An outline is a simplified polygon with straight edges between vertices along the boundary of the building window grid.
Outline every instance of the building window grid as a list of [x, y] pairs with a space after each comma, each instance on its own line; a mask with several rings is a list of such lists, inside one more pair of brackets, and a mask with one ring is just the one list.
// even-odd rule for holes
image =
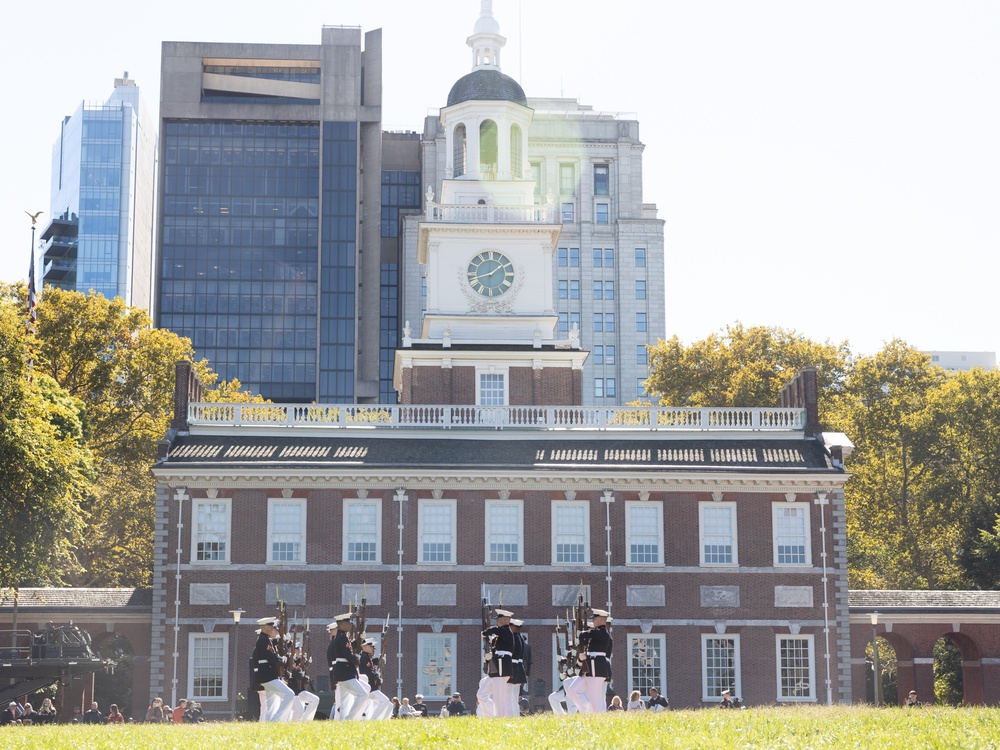
[[188, 694], [195, 698], [207, 700], [224, 700], [227, 696], [227, 674], [228, 634], [197, 634], [191, 633], [189, 644], [189, 687]]
[[722, 691], [728, 689], [736, 696], [741, 694], [740, 675], [740, 641], [738, 635], [717, 635], [703, 634], [702, 640], [703, 679], [702, 690], [702, 700], [711, 701], [720, 698]]
[[605, 203], [597, 203], [595, 207], [595, 224], [605, 225], [609, 224], [609, 204]]
[[194, 546], [194, 562], [229, 562], [230, 500], [225, 500], [195, 501]]
[[346, 501], [345, 506], [345, 563], [360, 563], [379, 562], [380, 514], [380, 506], [378, 501]]
[[506, 404], [506, 375], [503, 373], [479, 373], [479, 395], [478, 404], [481, 406], [502, 406]]
[[814, 639], [812, 635], [799, 635], [789, 636], [777, 635], [777, 640], [778, 680], [778, 701], [815, 701], [815, 686]]
[[286, 563], [303, 563], [304, 519], [305, 502], [301, 500], [293, 501], [279, 501], [271, 500], [269, 504], [270, 539], [269, 544], [269, 562]]
[[614, 248], [594, 248], [592, 253], [593, 259], [593, 266], [596, 268], [614, 268]]
[[610, 194], [609, 164], [594, 164], [594, 195], [606, 196]]
[[422, 501], [419, 506], [420, 518], [421, 555], [420, 562], [435, 564], [454, 564], [455, 522], [455, 501], [440, 502]]
[[736, 532], [736, 510], [735, 503], [701, 503], [701, 531], [702, 565], [737, 565]]
[[775, 503], [773, 517], [774, 539], [774, 557], [776, 565], [810, 565], [809, 506], [803, 503]]
[[635, 282], [635, 293], [636, 299], [641, 300], [645, 300], [647, 297], [647, 292], [646, 281], [638, 278]]
[[457, 635], [453, 633], [440, 634], [418, 633], [418, 680], [417, 691], [428, 699], [448, 699], [453, 691], [453, 677], [454, 673]]
[[579, 267], [580, 255], [579, 248], [558, 248], [557, 254], [559, 267]]
[[578, 502], [558, 502], [553, 505], [553, 563], [559, 565], [589, 565], [589, 546], [588, 542], [589, 508], [588, 503]]
[[634, 261], [635, 267], [640, 268], [646, 267], [646, 248], [634, 248]]
[[576, 186], [575, 165], [571, 164], [559, 164], [560, 195], [576, 195]]
[[628, 635], [628, 645], [630, 662], [629, 675], [629, 690], [639, 690], [644, 699], [649, 697], [651, 688], [655, 688], [662, 694], [666, 694], [665, 675], [663, 660], [665, 636], [660, 635]]
[[633, 565], [658, 565], [662, 563], [660, 552], [662, 548], [662, 504], [646, 501], [637, 503], [629, 501], [626, 504], [627, 516], [628, 554], [627, 563]]
[[494, 564], [518, 564], [522, 562], [521, 556], [523, 527], [521, 502], [501, 501], [499, 502], [487, 502], [487, 541], [488, 545], [487, 562]]
[[647, 332], [647, 313], [636, 313], [636, 323], [635, 327], [637, 332]]

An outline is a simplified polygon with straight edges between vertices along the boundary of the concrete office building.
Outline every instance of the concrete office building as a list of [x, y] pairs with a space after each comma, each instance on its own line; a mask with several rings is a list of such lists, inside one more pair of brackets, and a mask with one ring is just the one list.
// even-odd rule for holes
[[381, 249], [381, 30], [363, 34], [359, 28], [324, 27], [318, 45], [235, 44], [165, 42], [162, 47], [159, 255], [156, 314], [157, 325], [191, 338], [198, 357], [205, 357], [224, 380], [234, 378], [267, 398], [289, 402], [376, 402], [379, 396]]
[[[421, 145], [422, 185], [442, 197], [446, 181], [514, 181], [534, 186], [531, 200], [538, 208], [551, 205], [562, 228], [551, 254], [552, 314], [557, 317], [556, 336], [565, 340], [576, 327], [582, 347], [592, 353], [582, 371], [582, 404], [616, 406], [643, 396], [642, 382], [649, 375], [646, 345], [665, 337], [664, 222], [657, 218], [656, 205], [642, 202], [642, 145], [636, 118], [599, 112], [573, 99], [526, 97], [518, 83], [501, 73], [500, 56], [504, 41], [489, 9], [485, 9], [468, 43], [472, 47], [485, 30], [493, 36], [491, 61], [474, 60], [473, 71], [454, 84], [440, 113], [426, 118]], [[426, 262], [418, 260], [419, 216], [404, 219], [403, 318], [419, 333], [426, 315], [438, 310], [427, 298]], [[526, 143], [516, 133], [496, 133], [492, 112], [476, 113], [448, 126], [448, 112], [474, 99], [516, 101], [531, 112], [525, 123]], [[502, 162], [516, 147], [525, 149], [515, 161], [525, 165], [513, 174], [489, 154], [496, 154]], [[500, 209], [505, 197], [486, 193], [480, 200]]]
[[63, 119], [53, 150], [50, 221], [42, 234], [42, 283], [85, 293], [92, 289], [109, 298], [120, 297], [130, 304], [142, 307], [150, 306], [153, 235], [153, 194], [156, 152], [156, 126], [140, 95], [140, 89], [127, 73], [114, 81], [114, 91], [104, 104], [82, 103], [74, 114]]
[[978, 368], [989, 370], [996, 369], [996, 353], [987, 351], [980, 352], [958, 351], [927, 351], [926, 354], [930, 355], [932, 363], [950, 372], [966, 371]]

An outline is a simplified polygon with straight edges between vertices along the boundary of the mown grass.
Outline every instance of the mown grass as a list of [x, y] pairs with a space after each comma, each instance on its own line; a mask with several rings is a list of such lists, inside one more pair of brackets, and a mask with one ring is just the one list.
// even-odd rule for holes
[[286, 748], [297, 750], [328, 747], [369, 748], [589, 748], [635, 748], [645, 750], [661, 748], [903, 748], [911, 750], [926, 748], [1000, 748], [1000, 708], [875, 709], [862, 707], [786, 707], [732, 711], [706, 710], [662, 713], [556, 717], [550, 714], [513, 720], [463, 718], [349, 723], [315, 722], [309, 725], [267, 725], [226, 722], [176, 726], [168, 725], [8, 727], [0, 730], [0, 748], [197, 748], [205, 750], [236, 748]]

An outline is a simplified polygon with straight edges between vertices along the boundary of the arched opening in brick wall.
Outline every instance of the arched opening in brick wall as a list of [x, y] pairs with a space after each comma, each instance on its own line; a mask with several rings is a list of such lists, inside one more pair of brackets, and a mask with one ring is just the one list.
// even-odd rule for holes
[[983, 691], [980, 647], [971, 637], [959, 632], [950, 632], [938, 639], [933, 647], [934, 697], [936, 703], [946, 705], [977, 705], [983, 703]]
[[[879, 634], [877, 640], [878, 648], [879, 674], [881, 678], [881, 702], [885, 705], [895, 705], [899, 704], [898, 695], [898, 665], [899, 657], [894, 642], [902, 639], [890, 639], [891, 634]], [[875, 691], [873, 651], [872, 643], [868, 642], [865, 650], [866, 660], [866, 701], [873, 704], [877, 702]], [[909, 644], [903, 644], [905, 649]]]

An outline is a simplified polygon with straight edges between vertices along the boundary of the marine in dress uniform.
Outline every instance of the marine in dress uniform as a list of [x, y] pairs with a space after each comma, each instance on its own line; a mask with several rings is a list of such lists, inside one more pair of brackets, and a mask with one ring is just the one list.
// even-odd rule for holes
[[290, 722], [295, 694], [280, 677], [280, 659], [271, 640], [278, 635], [276, 618], [261, 618], [256, 622], [260, 627], [260, 633], [254, 646], [253, 657], [255, 664], [256, 682], [262, 686], [265, 696], [261, 709], [260, 722]]
[[[561, 656], [558, 661], [558, 669], [561, 680], [560, 688], [548, 695], [548, 700], [554, 714], [562, 715], [581, 712], [571, 693], [571, 688], [580, 679], [571, 664], [569, 656]], [[569, 669], [573, 669], [573, 674], [570, 673]]]
[[489, 696], [492, 701], [493, 715], [497, 717], [513, 717], [519, 714], [516, 695], [517, 687], [510, 684], [510, 680], [513, 675], [513, 661], [515, 645], [515, 635], [509, 626], [513, 612], [497, 609], [496, 614], [496, 625], [483, 631], [483, 636], [490, 640], [491, 652], [489, 679]]
[[363, 643], [362, 652], [359, 658], [359, 678], [369, 686], [368, 702], [363, 718], [370, 720], [379, 720], [391, 718], [392, 712], [392, 704], [388, 697], [380, 690], [382, 679], [379, 673], [377, 660], [375, 656], [375, 641], [367, 638]]
[[346, 613], [336, 617], [334, 622], [327, 626], [328, 631], [335, 632], [328, 645], [327, 656], [329, 665], [331, 685], [336, 685], [333, 719], [337, 720], [359, 720], [367, 707], [369, 688], [359, 680], [358, 670], [359, 662], [352, 649], [348, 633], [351, 627], [351, 613]]
[[593, 627], [581, 634], [581, 640], [587, 651], [579, 656], [585, 658], [587, 666], [587, 676], [584, 678], [590, 713], [601, 713], [607, 711], [607, 701], [606, 697], [607, 687], [612, 677], [610, 661], [613, 643], [606, 626], [610, 616], [606, 610], [592, 609]]

